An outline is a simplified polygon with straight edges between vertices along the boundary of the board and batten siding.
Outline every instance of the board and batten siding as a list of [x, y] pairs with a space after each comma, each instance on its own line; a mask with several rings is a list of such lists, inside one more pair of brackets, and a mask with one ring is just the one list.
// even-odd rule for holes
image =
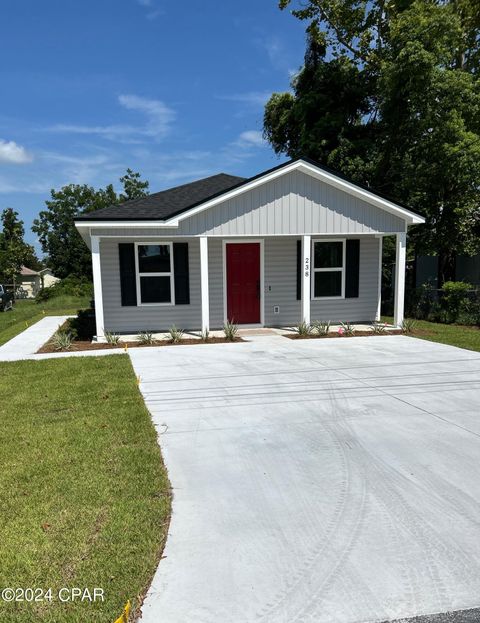
[[[402, 219], [332, 186], [299, 171], [294, 171], [181, 221], [177, 229], [155, 227], [144, 231], [144, 235], [175, 236], [255, 236], [321, 234], [368, 234], [405, 232], [405, 223]], [[134, 235], [135, 230], [128, 230], [127, 222], [124, 228], [111, 228], [108, 235], [123, 235], [129, 231]], [[105, 230], [92, 228], [92, 235], [103, 235]]]
[[201, 325], [201, 305], [199, 245], [199, 239], [183, 240], [176, 238], [176, 242], [189, 242], [190, 304], [186, 305], [164, 306], [121, 306], [121, 300], [119, 254], [118, 243], [133, 242], [151, 242], [152, 239], [132, 238], [131, 240], [123, 239], [100, 239], [100, 254], [105, 330], [120, 333], [136, 333], [143, 330], [166, 330], [174, 324], [179, 328], [186, 329], [198, 329]]
[[[100, 244], [105, 330], [121, 333], [134, 333], [144, 330], [162, 331], [173, 325], [186, 330], [198, 330], [201, 325], [200, 257], [199, 241], [195, 238], [181, 240], [189, 243], [190, 304], [174, 306], [121, 306], [121, 300], [118, 243], [123, 242], [151, 242], [152, 238], [114, 238], [101, 240]], [[266, 326], [290, 326], [298, 324], [301, 319], [301, 301], [296, 299], [297, 259], [296, 253], [298, 237], [283, 236], [278, 238], [264, 238], [264, 301]], [[311, 301], [311, 320], [352, 321], [373, 321], [377, 308], [379, 239], [373, 236], [361, 236], [360, 241], [360, 264], [359, 297], [355, 298]], [[223, 244], [222, 238], [209, 238], [208, 245], [210, 311], [210, 324], [212, 329], [221, 328], [224, 321]], [[280, 313], [273, 313], [277, 305]], [[161, 240], [169, 240], [166, 236]]]

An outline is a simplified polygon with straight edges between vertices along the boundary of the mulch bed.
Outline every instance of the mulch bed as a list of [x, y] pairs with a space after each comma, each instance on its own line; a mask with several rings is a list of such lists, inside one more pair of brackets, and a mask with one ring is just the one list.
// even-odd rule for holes
[[[362, 336], [367, 336], [371, 337], [393, 335], [398, 335], [403, 333], [401, 329], [386, 331], [383, 333], [374, 333], [370, 331], [355, 331], [355, 335], [347, 335], [343, 334], [341, 335], [336, 332], [330, 333], [326, 335], [321, 335], [313, 334], [309, 335], [289, 334], [284, 334], [284, 337], [294, 340], [316, 339], [345, 338], [350, 338]], [[412, 335], [419, 332], [415, 331], [409, 334]]]
[[[211, 337], [205, 342], [200, 339], [190, 338], [183, 339], [179, 342], [173, 342], [169, 340], [163, 340], [157, 341], [152, 344], [142, 344], [137, 341], [133, 341], [121, 342], [117, 345], [113, 345], [106, 343], [97, 343], [89, 341], [77, 340], [74, 341], [71, 349], [67, 351], [56, 349], [51, 339], [41, 347], [36, 353], [39, 354], [64, 352], [81, 351], [124, 349], [126, 345], [129, 348], [143, 348], [154, 347], [173, 346], [224, 343], [234, 343], [226, 338], [216, 337]], [[245, 342], [242, 338], [238, 337], [233, 342]]]

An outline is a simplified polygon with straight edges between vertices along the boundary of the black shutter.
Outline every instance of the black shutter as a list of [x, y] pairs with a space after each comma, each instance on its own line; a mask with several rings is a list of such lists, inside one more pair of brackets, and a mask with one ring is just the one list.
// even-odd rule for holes
[[190, 304], [189, 275], [188, 243], [173, 243], [174, 274], [175, 290], [175, 305]]
[[360, 258], [360, 239], [346, 239], [346, 271], [345, 294], [345, 298], [357, 298], [359, 295], [359, 280]]
[[121, 302], [122, 306], [137, 306], [136, 282], [135, 261], [135, 248], [133, 243], [120, 243], [119, 248], [120, 282], [121, 286]]
[[301, 301], [302, 295], [302, 241], [297, 239], [297, 257], [296, 288], [296, 299]]

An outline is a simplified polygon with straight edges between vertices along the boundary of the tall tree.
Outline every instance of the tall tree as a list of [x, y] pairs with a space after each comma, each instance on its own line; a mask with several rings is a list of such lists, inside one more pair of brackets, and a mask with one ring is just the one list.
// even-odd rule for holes
[[24, 223], [18, 218], [18, 213], [11, 208], [6, 208], [2, 213], [0, 219], [1, 223], [0, 240], [0, 275], [9, 283], [15, 283], [19, 276], [23, 265], [29, 265], [29, 267], [36, 268], [33, 264], [38, 262], [33, 247], [24, 242]]
[[141, 179], [140, 173], [136, 172], [129, 168], [127, 168], [126, 174], [120, 178], [120, 182], [122, 183], [124, 191], [119, 197], [120, 201], [127, 201], [143, 197], [148, 195], [149, 182]]
[[71, 184], [63, 187], [59, 190], [51, 190], [51, 199], [46, 201], [46, 209], [41, 211], [38, 218], [34, 222], [32, 229], [38, 236], [44, 253], [48, 255], [49, 266], [57, 276], [61, 278], [71, 275], [91, 277], [92, 273], [90, 252], [81, 238], [74, 224], [75, 218], [126, 200], [144, 196], [149, 183], [140, 179], [140, 174], [128, 169], [124, 177], [120, 178], [124, 191], [118, 196], [111, 184], [103, 189], [95, 189], [91, 186]]
[[[292, 83], [293, 94], [274, 94], [265, 108], [264, 133], [276, 152], [295, 157], [302, 154], [318, 159], [350, 176], [390, 195], [426, 216], [427, 224], [413, 232], [412, 238], [417, 251], [439, 254], [440, 283], [454, 276], [454, 256], [459, 253], [474, 253], [480, 251], [480, 194], [478, 181], [480, 177], [480, 4], [475, 0], [339, 0], [310, 0], [292, 12], [297, 18], [308, 21], [307, 53], [304, 67]], [[292, 5], [292, 0], [280, 0], [280, 8]]]
[[111, 184], [104, 189], [97, 190], [87, 185], [80, 185], [70, 184], [58, 190], [51, 190], [51, 199], [46, 201], [46, 209], [41, 211], [38, 218], [34, 222], [32, 230], [37, 234], [43, 250], [49, 256], [49, 266], [57, 277], [63, 278], [71, 275], [92, 277], [91, 254], [75, 227], [74, 219], [79, 216], [108, 206], [117, 203], [118, 198]]

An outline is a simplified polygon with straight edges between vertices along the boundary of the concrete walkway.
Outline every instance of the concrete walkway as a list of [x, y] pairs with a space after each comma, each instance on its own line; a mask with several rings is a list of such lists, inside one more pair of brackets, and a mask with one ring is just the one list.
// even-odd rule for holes
[[71, 357], [100, 356], [106, 356], [124, 353], [124, 348], [119, 348], [104, 350], [78, 351], [57, 352], [53, 353], [36, 354], [36, 351], [48, 341], [59, 327], [70, 317], [68, 316], [46, 316], [0, 347], [0, 362], [4, 361], [37, 360]]
[[46, 316], [16, 336], [0, 347], [0, 361], [6, 361], [19, 360], [31, 357], [44, 343], [48, 341], [55, 332], [70, 316]]
[[[130, 356], [157, 429], [173, 489], [173, 514], [165, 552], [144, 604], [142, 623], [366, 623], [473, 608], [480, 606], [480, 354], [403, 336], [329, 340], [293, 341], [277, 336], [264, 336], [247, 343], [130, 350]], [[448, 615], [420, 621], [473, 621]]]

